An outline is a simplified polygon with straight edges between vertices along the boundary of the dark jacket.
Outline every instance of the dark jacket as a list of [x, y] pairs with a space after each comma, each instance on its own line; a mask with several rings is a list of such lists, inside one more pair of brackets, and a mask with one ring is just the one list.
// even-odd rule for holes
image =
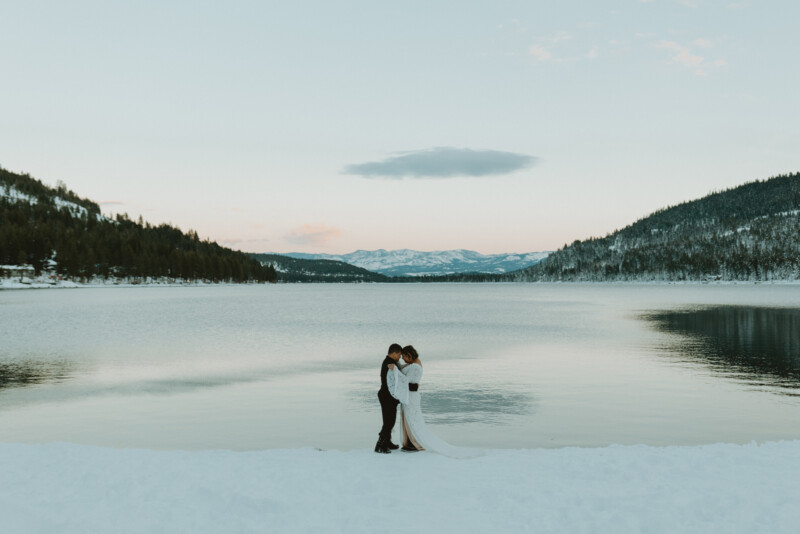
[[388, 365], [397, 363], [393, 359], [387, 356], [382, 362], [380, 375], [381, 379], [381, 384], [380, 393], [384, 393], [389, 394], [387, 383], [387, 375], [389, 371]]

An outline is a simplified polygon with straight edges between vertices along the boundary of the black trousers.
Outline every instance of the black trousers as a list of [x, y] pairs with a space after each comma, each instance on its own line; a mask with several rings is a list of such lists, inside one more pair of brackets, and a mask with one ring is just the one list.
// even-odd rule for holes
[[392, 430], [396, 422], [398, 401], [390, 395], [388, 389], [381, 389], [378, 393], [378, 397], [380, 402], [382, 414], [383, 424], [379, 434], [379, 439], [385, 441], [390, 441]]

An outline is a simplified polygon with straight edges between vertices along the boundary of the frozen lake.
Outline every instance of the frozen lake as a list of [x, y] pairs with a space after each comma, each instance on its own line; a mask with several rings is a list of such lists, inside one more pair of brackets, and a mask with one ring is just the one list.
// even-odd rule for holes
[[415, 345], [426, 369], [421, 386], [423, 410], [433, 431], [454, 444], [492, 448], [522, 448], [627, 444], [674, 445], [800, 439], [800, 286], [794, 285], [368, 284], [362, 285], [301, 285], [0, 291], [0, 441], [28, 443], [58, 441], [107, 446], [175, 449], [370, 448], [381, 425], [377, 397], [379, 365], [390, 342]]

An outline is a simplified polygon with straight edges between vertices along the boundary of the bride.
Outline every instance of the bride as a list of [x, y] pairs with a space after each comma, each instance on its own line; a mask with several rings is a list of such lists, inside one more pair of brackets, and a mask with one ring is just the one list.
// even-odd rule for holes
[[455, 458], [466, 458], [478, 456], [483, 452], [479, 450], [453, 446], [435, 436], [427, 427], [424, 421], [421, 409], [419, 387], [422, 376], [422, 365], [417, 352], [413, 346], [409, 345], [402, 349], [402, 358], [406, 364], [401, 370], [393, 364], [389, 365], [390, 373], [387, 383], [391, 395], [401, 403], [401, 415], [403, 434], [403, 451], [427, 450]]

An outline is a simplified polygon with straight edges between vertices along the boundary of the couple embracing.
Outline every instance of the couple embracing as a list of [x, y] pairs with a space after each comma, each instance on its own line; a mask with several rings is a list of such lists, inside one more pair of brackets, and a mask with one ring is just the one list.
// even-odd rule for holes
[[419, 388], [422, 375], [422, 363], [416, 349], [410, 345], [403, 347], [395, 343], [390, 346], [388, 352], [381, 365], [381, 387], [378, 393], [382, 413], [383, 423], [375, 449], [379, 453], [388, 453], [401, 447], [391, 442], [391, 434], [396, 422], [398, 404], [401, 409], [401, 415], [403, 451], [413, 452], [426, 450], [457, 458], [465, 458], [479, 456], [483, 452], [478, 450], [452, 446], [434, 435], [425, 424], [421, 409]]

